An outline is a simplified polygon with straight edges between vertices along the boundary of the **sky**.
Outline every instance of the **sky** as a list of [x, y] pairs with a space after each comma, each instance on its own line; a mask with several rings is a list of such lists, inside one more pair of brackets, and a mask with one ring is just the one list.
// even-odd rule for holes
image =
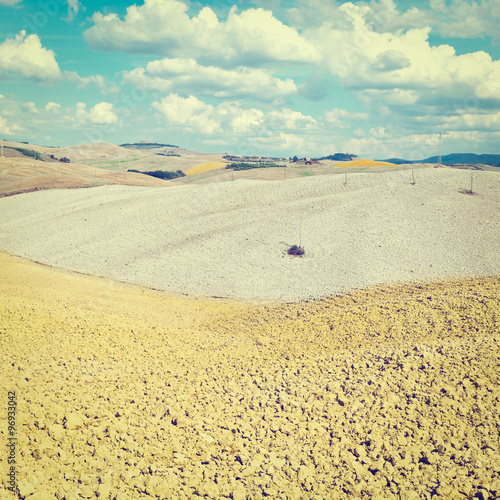
[[203, 152], [316, 157], [341, 152], [377, 159], [396, 157], [417, 160], [443, 153], [500, 153], [500, 0], [375, 0], [346, 2], [331, 0], [146, 0], [142, 1], [0, 0], [0, 138], [49, 146], [65, 146], [96, 142], [122, 143], [144, 141], [157, 142]]

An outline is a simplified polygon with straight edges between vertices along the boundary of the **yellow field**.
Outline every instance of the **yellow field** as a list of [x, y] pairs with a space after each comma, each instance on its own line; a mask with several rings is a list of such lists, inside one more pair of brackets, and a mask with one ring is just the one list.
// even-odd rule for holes
[[227, 164], [223, 162], [205, 162], [200, 164], [199, 164], [189, 169], [185, 172], [188, 175], [192, 175], [202, 173], [213, 170], [225, 168]]
[[398, 167], [399, 165], [387, 162], [371, 160], [372, 159], [361, 159], [352, 161], [339, 163], [337, 166], [340, 167], [387, 167], [385, 166], [394, 167]]
[[[357, 291], [321, 300], [279, 305], [181, 296], [53, 269], [0, 253], [0, 326], [4, 364], [0, 377], [6, 407], [9, 396], [16, 402], [15, 431], [16, 482], [20, 498], [115, 498], [119, 499], [252, 498], [427, 498], [433, 490], [438, 498], [474, 498], [498, 498], [500, 457], [498, 439], [500, 282], [499, 277], [414, 285], [396, 285]], [[0, 491], [7, 491], [9, 477], [5, 471], [0, 478]], [[7, 453], [1, 453], [0, 468], [7, 472]], [[7, 425], [0, 432], [6, 443]]]

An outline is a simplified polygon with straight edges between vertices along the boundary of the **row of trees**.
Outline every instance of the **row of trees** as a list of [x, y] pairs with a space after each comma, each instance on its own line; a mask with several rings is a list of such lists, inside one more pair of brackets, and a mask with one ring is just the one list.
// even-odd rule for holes
[[128, 172], [132, 172], [139, 173], [152, 176], [158, 178], [167, 180], [185, 176], [187, 174], [185, 174], [180, 170], [175, 171], [177, 172], [165, 171], [158, 170], [156, 171], [141, 171], [134, 169], [129, 169]]

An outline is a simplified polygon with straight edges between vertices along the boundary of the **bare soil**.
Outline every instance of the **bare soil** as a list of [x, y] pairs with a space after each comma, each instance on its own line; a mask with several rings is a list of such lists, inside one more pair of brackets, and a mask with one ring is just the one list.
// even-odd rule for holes
[[[498, 440], [500, 335], [500, 278], [454, 281], [368, 289], [320, 300], [277, 305], [179, 296], [62, 271], [1, 254], [0, 259], [0, 306], [3, 369], [0, 378], [6, 399], [8, 391], [16, 391], [17, 499], [103, 498], [107, 499], [176, 498], [292, 498], [297, 499], [358, 498], [491, 499], [500, 497], [500, 449]], [[1, 474], [1, 489], [7, 487], [7, 474]], [[5, 444], [8, 430], [4, 424], [0, 430]], [[2, 471], [6, 471], [6, 453], [1, 454]]]

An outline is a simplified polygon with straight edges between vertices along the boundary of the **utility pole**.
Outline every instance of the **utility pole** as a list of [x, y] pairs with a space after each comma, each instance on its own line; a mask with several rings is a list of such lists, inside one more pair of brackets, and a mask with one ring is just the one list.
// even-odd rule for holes
[[442, 159], [442, 133], [439, 133], [439, 151], [438, 162], [441, 167]]
[[302, 225], [303, 219], [303, 215], [301, 212], [300, 229], [299, 248], [302, 248]]
[[2, 139], [1, 148], [1, 152], [0, 157], [3, 158], [4, 156], [4, 139]]

